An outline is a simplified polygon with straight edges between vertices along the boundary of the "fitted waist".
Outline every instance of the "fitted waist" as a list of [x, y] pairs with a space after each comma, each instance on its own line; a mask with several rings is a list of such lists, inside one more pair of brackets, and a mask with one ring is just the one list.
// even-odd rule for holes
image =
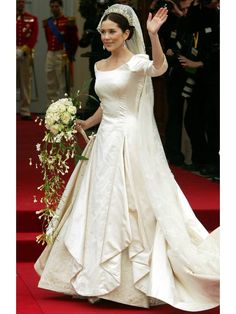
[[133, 125], [137, 123], [137, 117], [136, 115], [126, 111], [113, 112], [111, 111], [103, 111], [103, 115], [102, 120], [103, 123], [109, 125], [110, 123], [111, 127], [117, 126], [132, 125]]
[[109, 99], [105, 102], [101, 102], [101, 104], [100, 104], [103, 110], [103, 113], [104, 117], [119, 119], [126, 116], [127, 114], [127, 107], [126, 103], [119, 101], [114, 101], [113, 99]]

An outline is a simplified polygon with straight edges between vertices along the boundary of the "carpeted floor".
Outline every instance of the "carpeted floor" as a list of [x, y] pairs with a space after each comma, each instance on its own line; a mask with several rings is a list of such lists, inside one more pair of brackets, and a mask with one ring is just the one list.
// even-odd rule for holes
[[[41, 177], [40, 170], [36, 168], [37, 159], [36, 144], [42, 139], [44, 131], [43, 127], [38, 126], [34, 121], [22, 121], [17, 117], [17, 236], [17, 314], [78, 314], [113, 313], [138, 313], [142, 314], [151, 313], [169, 314], [190, 313], [178, 310], [167, 305], [153, 308], [148, 310], [135, 308], [103, 301], [93, 306], [85, 300], [73, 300], [71, 297], [37, 288], [38, 277], [33, 268], [33, 264], [44, 247], [35, 243], [35, 237], [40, 231], [40, 222], [37, 218], [35, 211], [41, 208], [41, 204], [33, 202], [35, 194], [40, 199], [37, 188], [41, 183]], [[172, 168], [173, 173], [181, 188], [187, 197], [195, 213], [208, 230], [211, 231], [219, 225], [219, 184], [208, 180], [195, 174], [179, 168]], [[207, 311], [198, 312], [204, 314], [219, 314], [219, 308]], [[29, 159], [32, 158], [33, 165], [29, 167]], [[84, 142], [80, 138], [80, 146], [84, 147]]]
[[[37, 288], [38, 277], [33, 268], [33, 263], [17, 263], [17, 314], [95, 314], [99, 313], [104, 314], [117, 313], [121, 314], [125, 313], [130, 314], [174, 314], [189, 314], [193, 312], [181, 311], [168, 305], [162, 305], [158, 307], [153, 307], [149, 309], [145, 309], [128, 306], [103, 300], [95, 304], [90, 304], [87, 300], [71, 299], [73, 297], [46, 290]], [[215, 308], [207, 311], [195, 312], [197, 314], [219, 314], [219, 308]]]

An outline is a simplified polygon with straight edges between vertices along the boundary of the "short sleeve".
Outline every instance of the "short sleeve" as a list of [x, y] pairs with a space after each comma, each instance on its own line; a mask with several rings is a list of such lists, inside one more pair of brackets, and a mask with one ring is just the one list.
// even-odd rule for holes
[[159, 69], [156, 69], [153, 65], [153, 61], [148, 58], [150, 57], [146, 54], [136, 54], [138, 55], [134, 55], [128, 63], [129, 69], [134, 72], [141, 72], [151, 77], [160, 76], [165, 73], [168, 67], [168, 64], [165, 56], [163, 53], [164, 59], [163, 63]]

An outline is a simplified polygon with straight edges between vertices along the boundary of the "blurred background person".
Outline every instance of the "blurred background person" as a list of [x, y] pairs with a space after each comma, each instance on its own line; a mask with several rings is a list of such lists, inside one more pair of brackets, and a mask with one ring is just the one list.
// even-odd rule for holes
[[25, 12], [25, 0], [17, 0], [16, 32], [16, 43], [17, 47], [16, 51], [17, 71], [17, 85], [20, 91], [20, 105], [19, 110], [22, 120], [32, 120], [30, 108], [31, 102], [32, 75], [32, 69], [34, 48], [37, 41], [38, 33], [38, 20], [36, 16], [34, 16], [27, 12]]
[[73, 61], [75, 60], [75, 56], [79, 43], [78, 30], [75, 19], [74, 17], [68, 17], [64, 15], [62, 10], [63, 4], [62, 0], [50, 0], [50, 7], [52, 16], [42, 22], [48, 47], [45, 66], [46, 74], [47, 88], [48, 106], [53, 99], [54, 101], [62, 97], [66, 93], [70, 95], [72, 84], [73, 86]]
[[133, 5], [132, 0], [118, 0], [113, 2], [120, 4], [128, 5], [132, 7], [133, 7]]
[[94, 89], [95, 79], [94, 65], [99, 60], [107, 58], [111, 54], [105, 49], [103, 49], [103, 45], [102, 43], [100, 34], [97, 30], [97, 26], [105, 10], [109, 5], [113, 4], [113, 1], [105, 0], [83, 0], [85, 1], [80, 1], [79, 10], [83, 18], [85, 18], [85, 24], [84, 22], [83, 32], [78, 45], [82, 48], [90, 47], [91, 48], [90, 52], [84, 53], [81, 54], [81, 57], [89, 58], [89, 70], [91, 75], [91, 79], [88, 94], [93, 97], [88, 97], [85, 106], [80, 110], [79, 115], [81, 119], [85, 119], [92, 115], [96, 111], [99, 106], [99, 101]]
[[[219, 7], [219, 0], [197, 0], [190, 13], [190, 17], [194, 30], [198, 35], [200, 48], [198, 49], [199, 53], [203, 47], [202, 58], [203, 64], [201, 70], [201, 75], [194, 88], [192, 97], [188, 99], [188, 109], [186, 113], [185, 126], [191, 141], [192, 151], [192, 160], [194, 170], [198, 170], [202, 174], [211, 177], [215, 180], [219, 180], [219, 158], [220, 142], [219, 138], [220, 128], [220, 120], [219, 116], [220, 108], [220, 97], [219, 93], [220, 87], [219, 69], [220, 63], [219, 40], [219, 18], [220, 14]], [[188, 66], [189, 62], [184, 65]]]
[[[161, 32], [162, 43], [168, 60], [169, 66], [168, 72], [166, 78], [166, 86], [168, 109], [168, 117], [165, 135], [165, 150], [167, 158], [171, 164], [189, 169], [211, 177], [217, 180], [219, 177], [219, 0], [165, 0], [152, 1], [152, 10], [156, 10], [160, 6], [167, 6], [169, 10], [169, 14], [168, 19]], [[182, 152], [183, 130], [186, 130], [190, 143], [190, 165], [185, 163], [186, 157]]]
[[193, 1], [194, 0], [185, 0], [165, 1], [159, 0], [157, 1], [153, 1], [150, 8], [153, 13], [156, 10], [161, 6], [166, 6], [169, 10], [167, 22], [165, 24], [160, 34], [162, 45], [168, 61], [169, 67], [166, 76], [166, 89], [168, 109], [168, 114], [164, 139], [164, 146], [167, 159], [172, 164], [178, 166], [185, 166], [185, 157], [182, 151], [182, 138], [183, 118], [184, 106], [186, 99], [183, 95], [183, 91], [187, 78], [188, 80], [189, 73], [185, 71], [178, 58], [181, 55], [186, 56], [190, 54], [192, 45], [192, 33], [188, 30], [189, 26], [189, 18], [188, 13]]

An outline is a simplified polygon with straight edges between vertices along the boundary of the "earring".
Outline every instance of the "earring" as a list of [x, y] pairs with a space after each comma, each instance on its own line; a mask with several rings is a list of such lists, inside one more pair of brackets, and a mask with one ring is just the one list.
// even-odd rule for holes
[[126, 41], [124, 39], [123, 46], [124, 47], [126, 47]]
[[105, 46], [103, 44], [103, 50], [105, 50]]

